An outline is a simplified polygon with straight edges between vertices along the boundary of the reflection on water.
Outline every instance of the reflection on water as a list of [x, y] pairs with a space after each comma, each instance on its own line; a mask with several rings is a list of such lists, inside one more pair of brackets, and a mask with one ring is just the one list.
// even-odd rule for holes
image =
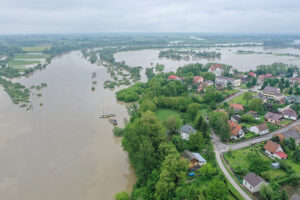
[[[165, 65], [165, 72], [174, 71], [179, 67], [191, 63], [201, 63], [205, 64], [207, 63], [216, 62], [231, 65], [240, 71], [246, 71], [252, 69], [256, 69], [256, 66], [263, 64], [271, 64], [275, 62], [282, 62], [287, 64], [291, 64], [300, 65], [300, 60], [294, 57], [284, 56], [278, 56], [262, 54], [251, 54], [239, 55], [235, 53], [239, 50], [261, 52], [268, 53], [266, 52], [281, 53], [289, 53], [296, 54], [300, 55], [300, 49], [288, 48], [266, 49], [262, 47], [215, 47], [211, 48], [199, 48], [196, 50], [205, 51], [214, 51], [219, 52], [222, 54], [220, 59], [211, 60], [207, 59], [193, 60], [188, 61], [182, 60], [178, 61], [165, 58], [158, 58], [159, 50], [144, 50], [134, 51], [120, 52], [115, 55], [116, 61], [125, 61], [127, 65], [137, 66], [141, 66], [145, 68], [152, 67], [151, 62], [152, 62], [154, 67], [157, 63]], [[146, 80], [145, 73], [145, 69], [141, 72], [142, 80]]]
[[[44, 81], [48, 86], [41, 90], [42, 97], [32, 97], [33, 109], [29, 111], [19, 108], [13, 104], [1, 87], [0, 96], [0, 198], [7, 200], [87, 200], [112, 199], [115, 193], [124, 190], [130, 190], [135, 180], [134, 173], [129, 164], [126, 153], [122, 150], [120, 138], [115, 138], [112, 133], [112, 126], [107, 119], [98, 119], [103, 109], [107, 112], [116, 113], [119, 122], [123, 127], [123, 119], [128, 116], [126, 107], [116, 102], [115, 95], [113, 91], [103, 89], [103, 82], [109, 78], [104, 68], [93, 65], [84, 60], [78, 52], [73, 52], [55, 58], [45, 70], [36, 73], [31, 77], [18, 80], [27, 86], [37, 85]], [[98, 82], [95, 93], [91, 91], [93, 79]], [[91, 79], [92, 72], [97, 72], [97, 78]], [[43, 103], [42, 108], [39, 103]]]

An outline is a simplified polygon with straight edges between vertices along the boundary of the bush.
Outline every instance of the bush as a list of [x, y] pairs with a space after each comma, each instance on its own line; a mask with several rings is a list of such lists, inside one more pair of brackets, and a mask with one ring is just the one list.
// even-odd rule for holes
[[113, 130], [113, 132], [115, 136], [119, 137], [123, 136], [124, 132], [124, 130], [125, 129], [121, 128], [115, 126]]
[[124, 191], [123, 191], [121, 192], [120, 192], [115, 195], [115, 199], [118, 200], [130, 200], [130, 197], [128, 193]]

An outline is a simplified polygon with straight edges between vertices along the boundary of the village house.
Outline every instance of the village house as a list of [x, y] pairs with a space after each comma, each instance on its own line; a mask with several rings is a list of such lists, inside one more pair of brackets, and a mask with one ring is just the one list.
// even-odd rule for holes
[[168, 80], [180, 80], [180, 77], [175, 75], [170, 75], [169, 77], [168, 75]]
[[208, 72], [212, 72], [213, 73], [217, 76], [221, 76], [222, 75], [224, 71], [221, 65], [219, 64], [214, 64], [210, 66]]
[[182, 157], [188, 160], [189, 160], [190, 164], [189, 162], [189, 168], [199, 167], [205, 164], [206, 164], [206, 160], [198, 153], [194, 153], [187, 150], [184, 150], [182, 154]]
[[[281, 142], [282, 141], [285, 139], [288, 139], [293, 138], [298, 146], [299, 142], [300, 144], [300, 135], [298, 131], [297, 132], [298, 127], [297, 128], [293, 127], [289, 130], [285, 131], [278, 134], [274, 135], [274, 137], [278, 136]], [[298, 126], [300, 125], [296, 125]]]
[[231, 121], [238, 123], [242, 122], [241, 121], [241, 116], [239, 115], [235, 115], [231, 116]]
[[277, 158], [282, 160], [287, 158], [287, 156], [283, 151], [283, 150], [279, 144], [270, 140], [268, 140], [264, 147], [266, 154], [267, 154], [272, 157], [275, 158]]
[[248, 75], [252, 77], [256, 77], [256, 73], [252, 72], [249, 72]]
[[247, 115], [251, 116], [256, 120], [260, 120], [260, 116], [261, 115], [257, 114], [258, 113], [254, 111], [250, 111], [246, 113], [243, 115]]
[[180, 132], [182, 139], [189, 140], [190, 133], [191, 134], [196, 133], [196, 131], [192, 126], [188, 125], [184, 125], [180, 128]]
[[201, 92], [203, 89], [205, 92], [206, 87], [212, 86], [213, 84], [214, 83], [210, 80], [206, 80], [208, 81], [205, 81], [199, 85], [198, 90], [197, 88], [197, 92]]
[[217, 85], [221, 85], [223, 87], [227, 87], [227, 84], [230, 83], [233, 85], [231, 86], [240, 86], [241, 82], [241, 79], [237, 79], [228, 77], [221, 76], [217, 76], [215, 80], [215, 84]]
[[243, 186], [245, 187], [252, 193], [258, 192], [262, 186], [262, 185], [266, 184], [265, 180], [263, 179], [259, 176], [252, 172], [249, 172], [243, 179]]
[[290, 108], [286, 108], [288, 109], [285, 109], [282, 111], [281, 112], [283, 116], [283, 118], [287, 119], [296, 120], [297, 120], [298, 116], [296, 112], [292, 109]]
[[265, 93], [263, 94], [274, 95], [278, 95], [276, 94], [280, 93], [280, 89], [278, 88], [273, 87], [269, 86], [266, 86], [263, 91]]
[[230, 103], [230, 108], [234, 110], [235, 112], [244, 111], [244, 108], [242, 104], [240, 104]]
[[244, 136], [244, 132], [240, 125], [235, 122], [228, 120], [228, 122], [230, 126], [230, 131], [231, 137], [229, 138], [233, 139], [237, 139], [245, 137]]
[[299, 86], [300, 82], [300, 77], [292, 77], [288, 79], [290, 80], [289, 81], [291, 85], [294, 85], [296, 82]]
[[194, 76], [194, 77], [193, 79], [194, 83], [198, 84], [203, 82], [204, 80], [202, 76]]
[[267, 112], [264, 116], [265, 120], [271, 123], [275, 124], [279, 123], [279, 122], [282, 118], [282, 114], [275, 113], [271, 112]]
[[261, 124], [254, 126], [250, 127], [250, 128], [249, 130], [254, 133], [256, 134], [263, 135], [268, 133], [269, 131], [269, 130], [268, 126], [264, 123], [262, 124]]

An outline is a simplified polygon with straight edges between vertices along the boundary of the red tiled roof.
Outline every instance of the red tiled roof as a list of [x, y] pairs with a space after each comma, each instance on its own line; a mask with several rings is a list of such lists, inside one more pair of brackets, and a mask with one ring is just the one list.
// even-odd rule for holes
[[221, 71], [222, 70], [222, 66], [219, 64], [215, 64], [210, 66], [210, 71], [215, 71], [218, 67]]
[[170, 75], [168, 78], [168, 79], [177, 80], [178, 78], [178, 76], [174, 75]]
[[203, 77], [201, 76], [194, 76], [193, 80], [195, 81], [193, 82], [200, 82], [198, 81], [203, 82]]
[[249, 113], [252, 113], [257, 114], [257, 112], [255, 111], [249, 111]]
[[280, 145], [270, 140], [269, 139], [264, 147], [264, 149], [270, 152], [275, 153], [280, 146]]
[[276, 152], [276, 154], [282, 159], [286, 158], [287, 156], [284, 152], [280, 151]]
[[251, 76], [253, 77], [256, 77], [256, 73], [252, 72], [251, 72], [247, 74]]
[[231, 135], [236, 135], [234, 136], [238, 135], [239, 131], [241, 130], [241, 126], [237, 124], [237, 123], [230, 120], [228, 120], [228, 124], [229, 123], [231, 129], [230, 129], [231, 131]]
[[238, 104], [232, 103], [230, 104], [230, 108], [232, 108], [238, 110], [244, 110], [244, 108], [242, 104]]
[[266, 77], [271, 77], [272, 75], [273, 74], [269, 74], [269, 73], [264, 76]]

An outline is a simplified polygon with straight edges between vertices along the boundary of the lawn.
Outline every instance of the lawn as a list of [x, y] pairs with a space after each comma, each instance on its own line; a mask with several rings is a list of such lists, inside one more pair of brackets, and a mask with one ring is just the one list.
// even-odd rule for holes
[[40, 52], [46, 50], [44, 49], [49, 49], [52, 47], [49, 45], [42, 45], [40, 46], [33, 46], [23, 47], [22, 50], [28, 52]]
[[39, 59], [48, 58], [49, 56], [49, 54], [16, 54], [14, 57], [14, 59]]
[[[243, 98], [243, 94], [240, 95], [230, 100], [229, 103], [234, 103], [246, 105], [246, 102]], [[255, 93], [251, 92], [253, 96]]]
[[289, 159], [288, 160], [287, 158], [286, 163], [292, 167], [292, 168], [296, 173], [296, 175], [300, 176], [300, 164], [295, 163], [293, 160]]
[[[232, 169], [233, 171], [237, 171], [239, 168], [248, 171], [248, 170], [249, 165], [247, 155], [250, 151], [251, 152], [255, 151], [255, 149], [259, 150], [259, 145], [255, 145], [255, 146], [248, 147], [246, 148], [234, 151], [232, 151], [232, 155], [231, 158], [227, 152], [224, 156], [229, 165]], [[273, 179], [277, 177], [282, 177], [287, 176], [286, 172], [280, 169], [277, 169], [275, 170], [270, 167], [269, 168], [266, 172], [268, 172], [270, 175], [271, 179]], [[266, 160], [270, 161], [271, 159], [266, 156], [259, 151], [258, 150], [258, 154], [260, 157], [261, 155], [263, 159]]]
[[173, 116], [181, 118], [180, 117], [180, 113], [174, 110], [168, 109], [158, 109], [157, 108], [156, 115], [159, 119], [161, 122], [165, 121], [168, 117]]
[[40, 61], [24, 60], [13, 60], [9, 62], [8, 65], [8, 66], [12, 67], [17, 66], [22, 66], [27, 65], [36, 64], [40, 63]]
[[284, 119], [280, 121], [279, 124], [283, 125], [287, 125], [292, 122], [292, 120]]

